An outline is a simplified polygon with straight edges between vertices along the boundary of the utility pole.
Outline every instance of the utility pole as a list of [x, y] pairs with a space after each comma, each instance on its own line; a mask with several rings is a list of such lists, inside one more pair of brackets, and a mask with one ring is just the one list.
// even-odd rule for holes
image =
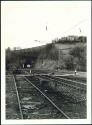
[[81, 28], [79, 28], [79, 34], [81, 37], [82, 33]]
[[60, 67], [61, 55], [61, 50], [63, 49], [58, 49], [58, 69]]
[[59, 60], [60, 62], [60, 49], [58, 49], [58, 69], [60, 65]]
[[47, 30], [47, 24], [46, 26], [46, 32]]

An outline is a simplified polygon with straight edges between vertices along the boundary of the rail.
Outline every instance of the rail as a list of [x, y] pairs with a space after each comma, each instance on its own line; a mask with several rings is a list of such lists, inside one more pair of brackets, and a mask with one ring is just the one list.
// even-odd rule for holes
[[70, 117], [65, 114], [53, 101], [47, 96], [36, 86], [29, 80], [25, 77], [24, 77], [26, 80], [27, 81], [30, 83], [31, 83], [31, 85], [37, 89], [49, 102], [61, 113], [68, 119], [70, 119]]
[[22, 119], [23, 119], [23, 115], [21, 105], [19, 95], [16, 83], [15, 77], [13, 76], [14, 81], [15, 85], [16, 92], [18, 101], [19, 107], [21, 118]]

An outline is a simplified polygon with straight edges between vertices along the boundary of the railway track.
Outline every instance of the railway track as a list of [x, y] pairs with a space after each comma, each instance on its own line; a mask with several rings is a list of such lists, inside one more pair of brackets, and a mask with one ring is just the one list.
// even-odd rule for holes
[[42, 82], [42, 79], [50, 81], [49, 82], [49, 86], [53, 88], [55, 91], [59, 91], [59, 92], [64, 94], [65, 95], [70, 97], [70, 99], [71, 99], [75, 102], [86, 101], [86, 84], [77, 83], [77, 82], [70, 80], [68, 80], [61, 78], [54, 77], [46, 75], [39, 75], [35, 76], [38, 77]]
[[[36, 119], [43, 118], [54, 118], [67, 119], [65, 118], [69, 119], [69, 116], [64, 113], [51, 99], [36, 86], [25, 77], [21, 76], [23, 77], [17, 76], [13, 76], [16, 92], [18, 100], [19, 107], [21, 116], [21, 119], [30, 119], [35, 118], [33, 119], [38, 118]], [[32, 102], [31, 101], [35, 100], [36, 101]], [[40, 107], [44, 107], [44, 108], [41, 109], [42, 108]], [[40, 111], [40, 109], [42, 110]], [[37, 112], [38, 110], [38, 114]], [[39, 112], [43, 112], [41, 113]], [[47, 113], [47, 117], [46, 115]], [[33, 97], [33, 100], [32, 99]], [[45, 107], [44, 106], [45, 104]], [[41, 115], [42, 114], [44, 115]]]
[[[21, 119], [46, 119], [44, 118], [51, 119], [72, 119], [86, 118], [86, 102], [81, 102], [76, 104], [72, 102], [72, 104], [69, 97], [68, 99], [66, 95], [63, 95], [57, 92], [53, 91], [54, 90], [48, 87], [50, 86], [46, 87], [48, 86], [43, 87], [44, 84], [44, 82], [42, 86], [40, 83], [41, 83], [40, 78], [44, 81], [46, 80], [50, 82], [52, 81], [57, 83], [60, 85], [61, 83], [65, 85], [70, 87], [70, 91], [66, 90], [67, 92], [67, 93], [71, 94], [72, 91], [71, 87], [75, 89], [74, 90], [75, 92], [77, 86], [77, 90], [81, 89], [82, 91], [86, 91], [84, 86], [84, 88], [81, 87], [86, 85], [84, 84], [80, 85], [80, 83], [74, 85], [74, 83], [71, 84], [71, 80], [66, 80], [65, 78], [63, 79], [51, 76], [46, 75], [38, 74], [31, 76], [28, 72], [24, 72], [23, 70], [23, 74], [15, 74], [15, 76], [11, 75], [7, 77], [13, 77], [13, 79], [15, 87], [18, 103]], [[20, 117], [19, 118], [20, 120]]]
[[15, 88], [18, 101], [19, 109], [21, 117], [22, 120], [23, 118], [23, 116], [21, 104], [18, 91], [17, 85], [15, 79], [14, 75], [13, 77]]
[[15, 86], [14, 82], [13, 75], [8, 75], [10, 76], [6, 76], [6, 119], [20, 119], [21, 118], [19, 106], [18, 99], [16, 92]]
[[[54, 75], [53, 76], [51, 72], [50, 74], [50, 72], [46, 74], [46, 73], [43, 72], [43, 73], [38, 70], [37, 71], [35, 70], [32, 72], [36, 74], [34, 75], [46, 76], [44, 77], [50, 78], [56, 80], [62, 81], [63, 83], [63, 81], [68, 83], [72, 85], [80, 86], [82, 88], [83, 86], [86, 90], [86, 79], [84, 78], [80, 78], [71, 76], [71, 73], [69, 77], [69, 73], [68, 76], [67, 75], [66, 77], [64, 72], [61, 73], [64, 74], [60, 76]], [[73, 74], [72, 73], [72, 75], [73, 75]]]
[[63, 78], [67, 80], [70, 80], [81, 83], [86, 84], [87, 81], [86, 78], [77, 77], [72, 75], [67, 75], [69, 76], [65, 75], [67, 76], [64, 75], [60, 75], [62, 76], [55, 76], [59, 78]]
[[67, 79], [58, 77], [57, 76], [55, 77], [56, 76], [46, 75], [37, 75], [39, 76], [46, 79], [53, 80], [57, 82], [60, 82], [66, 84], [68, 86], [70, 86], [77, 89], [81, 89], [86, 90], [86, 84], [81, 82], [79, 82], [72, 80]]
[[[64, 114], [67, 114], [71, 119], [73, 118], [77, 119], [75, 118], [86, 118], [86, 101], [81, 101], [77, 103], [73, 102], [75, 101], [70, 99], [72, 98], [67, 96], [66, 95], [59, 92], [55, 90], [55, 92], [52, 88], [54, 87], [50, 87], [48, 84], [50, 83], [48, 83], [49, 81], [46, 82], [44, 79], [41, 85], [40, 82], [42, 81], [39, 81], [39, 77], [33, 76], [25, 76], [33, 83], [34, 83], [35, 86], [35, 81], [38, 81], [38, 83], [36, 83], [36, 85], [42, 92], [46, 93], [47, 96], [52, 100], [53, 100], [53, 103], [54, 101], [56, 105], [66, 113]], [[66, 90], [67, 92], [68, 94], [68, 90]], [[52, 82], [51, 84], [53, 84]]]
[[[43, 79], [51, 81], [53, 81], [53, 83], [52, 82], [50, 86], [52, 86], [53, 89], [53, 85], [52, 84], [54, 84], [55, 84], [54, 89], [56, 91], [60, 91], [64, 93], [62, 94], [69, 96], [76, 102], [82, 101], [86, 101], [86, 90], [87, 88], [86, 83], [80, 82], [73, 80], [64, 78], [51, 75], [45, 74], [39, 74], [41, 73], [37, 71], [37, 74], [35, 71], [35, 76], [39, 78], [39, 79]], [[56, 90], [59, 89], [59, 85], [61, 88], [61, 90]]]

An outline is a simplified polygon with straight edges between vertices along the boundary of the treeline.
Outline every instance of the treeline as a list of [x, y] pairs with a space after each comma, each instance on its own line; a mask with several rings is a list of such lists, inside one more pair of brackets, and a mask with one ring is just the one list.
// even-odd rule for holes
[[68, 55], [65, 56], [63, 55], [60, 62], [59, 68], [61, 69], [74, 70], [75, 69], [79, 71], [86, 71], [87, 70], [86, 67], [87, 60], [86, 51], [86, 46], [77, 46], [75, 47], [69, 51]]
[[83, 36], [69, 36], [65, 37], [62, 37], [58, 39], [51, 41], [54, 43], [60, 43], [64, 44], [69, 43], [67, 44], [80, 43], [86, 43], [87, 41], [87, 37]]
[[20, 68], [24, 65], [22, 64], [31, 64], [29, 65], [34, 66], [34, 64], [36, 61], [39, 54], [39, 50], [37, 49], [38, 50], [34, 49], [36, 50], [29, 49], [19, 50], [11, 50], [9, 47], [6, 51], [6, 66], [7, 70], [9, 68]]
[[19, 68], [23, 66], [23, 64], [30, 64], [33, 69], [34, 67], [37, 62], [37, 61], [42, 60], [46, 60], [46, 59], [51, 61], [52, 60], [56, 61], [55, 69], [56, 68], [71, 70], [74, 70], [76, 68], [78, 70], [82, 71], [86, 71], [86, 44], [79, 44], [73, 48], [69, 50], [69, 51], [65, 56], [65, 54], [62, 49], [59, 53], [59, 50], [55, 47], [55, 43], [49, 43], [49, 44], [42, 46], [33, 48], [17, 50], [11, 50], [10, 48], [6, 49], [6, 69], [12, 68], [16, 67]]
[[36, 61], [42, 60], [43, 63], [43, 60], [47, 60], [47, 59], [49, 60], [56, 61], [55, 69], [59, 69], [58, 68], [62, 70], [63, 69], [71, 70], [75, 70], [75, 69], [79, 71], [86, 71], [86, 57], [87, 59], [86, 52], [86, 44], [79, 44], [72, 48], [71, 48], [67, 54], [64, 53], [63, 50], [60, 50], [56, 49], [55, 44], [47, 44], [45, 48], [44, 49], [40, 51], [40, 55], [38, 56], [38, 60]]
[[40, 50], [40, 54], [38, 58], [39, 59], [45, 59], [54, 60], [58, 60], [58, 51], [53, 43], [48, 43], [50, 44], [47, 44], [44, 48]]
[[16, 50], [12, 50], [9, 48], [6, 49], [6, 68], [9, 69], [7, 68], [12, 68], [16, 67], [19, 68], [23, 66], [23, 64], [30, 64], [33, 68], [36, 62], [37, 62], [38, 58], [41, 59], [46, 59], [46, 58], [50, 59], [50, 58], [54, 60], [58, 59], [57, 58], [56, 53], [58, 52], [55, 50], [55, 46], [53, 49], [53, 44], [51, 43], [46, 45], [38, 47], [37, 47], [26, 49]]

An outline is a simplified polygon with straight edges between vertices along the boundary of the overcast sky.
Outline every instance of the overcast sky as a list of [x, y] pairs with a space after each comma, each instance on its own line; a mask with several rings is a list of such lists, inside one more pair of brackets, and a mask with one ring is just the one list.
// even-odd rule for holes
[[[50, 42], [54, 39], [58, 37], [59, 38], [63, 36], [70, 35], [86, 35], [87, 37], [88, 28], [89, 27], [87, 27], [90, 20], [90, 2], [88, 1], [80, 1], [82, 2], [76, 1], [57, 1], [59, 2], [51, 1], [50, 2], [48, 1], [23, 1], [2, 1], [1, 4], [1, 23], [2, 29], [1, 27], [2, 38], [2, 42], [5, 42], [5, 48], [9, 47], [13, 48], [14, 47], [28, 48], [41, 45]], [[38, 42], [34, 40], [42, 41], [40, 42]], [[46, 24], [47, 26], [47, 31], [46, 28]], [[80, 34], [80, 30], [81, 28], [81, 32]]]

